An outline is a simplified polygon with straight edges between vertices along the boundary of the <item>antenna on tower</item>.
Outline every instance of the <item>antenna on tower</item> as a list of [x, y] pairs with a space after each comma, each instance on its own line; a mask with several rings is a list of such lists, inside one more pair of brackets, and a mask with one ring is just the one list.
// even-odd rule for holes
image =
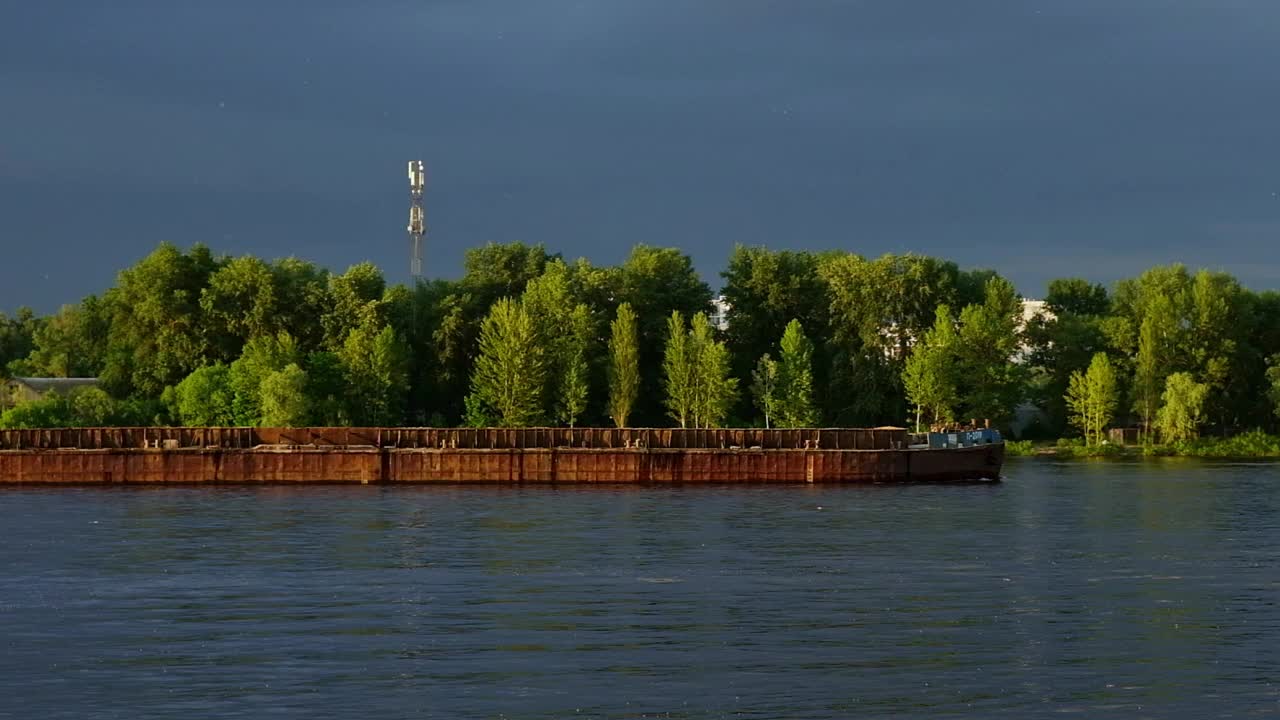
[[418, 279], [422, 277], [422, 258], [423, 242], [426, 231], [423, 201], [425, 186], [425, 173], [423, 160], [416, 160], [408, 162], [408, 175], [410, 187], [410, 210], [408, 231], [412, 247], [410, 272], [413, 278]]

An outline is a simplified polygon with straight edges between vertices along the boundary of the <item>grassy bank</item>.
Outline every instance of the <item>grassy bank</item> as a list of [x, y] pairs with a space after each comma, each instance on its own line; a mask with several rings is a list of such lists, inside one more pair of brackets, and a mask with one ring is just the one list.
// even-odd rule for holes
[[1280, 459], [1280, 436], [1269, 435], [1260, 431], [1254, 431], [1227, 438], [1209, 437], [1176, 443], [1123, 446], [1108, 444], [1087, 447], [1081, 439], [1060, 439], [1054, 442], [1010, 441], [1006, 443], [1006, 455], [1013, 457], [1024, 456], [1049, 456], [1059, 458], [1090, 458], [1107, 457], [1130, 458], [1153, 457], [1180, 457], [1214, 459]]

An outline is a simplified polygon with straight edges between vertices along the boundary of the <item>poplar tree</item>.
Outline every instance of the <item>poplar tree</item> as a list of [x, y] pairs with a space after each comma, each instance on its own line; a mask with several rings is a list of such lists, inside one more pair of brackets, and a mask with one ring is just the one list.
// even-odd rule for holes
[[814, 427], [818, 419], [813, 397], [812, 358], [814, 346], [804, 333], [801, 323], [794, 318], [787, 324], [780, 342], [781, 352], [779, 370], [779, 389], [778, 418], [780, 427]]
[[1118, 390], [1116, 375], [1107, 353], [1094, 354], [1087, 372], [1075, 371], [1070, 377], [1066, 400], [1073, 424], [1081, 430], [1088, 445], [1097, 445], [1101, 443], [1106, 429], [1114, 414], [1118, 400], [1117, 394]]
[[732, 377], [729, 352], [724, 343], [715, 340], [711, 326], [704, 312], [695, 314], [687, 332], [680, 312], [675, 310], [668, 319], [668, 337], [663, 366], [667, 392], [666, 403], [671, 416], [682, 428], [719, 426], [724, 421], [737, 395], [737, 379]]
[[473, 415], [484, 410], [492, 411], [501, 425], [512, 427], [528, 426], [540, 419], [542, 390], [545, 385], [545, 362], [533, 320], [518, 301], [503, 297], [495, 303], [482, 324], [479, 340], [479, 353], [472, 378], [472, 392], [467, 401], [468, 409]]
[[958, 401], [956, 383], [956, 333], [950, 308], [944, 304], [937, 307], [934, 326], [924, 334], [908, 358], [903, 374], [904, 386], [910, 402], [916, 406], [916, 429], [920, 431], [922, 415], [926, 411], [930, 411], [932, 425], [949, 423], [953, 420], [954, 408]]
[[667, 321], [668, 337], [664, 353], [663, 370], [665, 381], [666, 403], [670, 416], [679, 423], [681, 428], [687, 428], [690, 421], [695, 419], [696, 405], [696, 378], [694, 370], [695, 366], [691, 356], [689, 339], [682, 314], [677, 310], [672, 312]]
[[558, 399], [556, 410], [558, 420], [571, 428], [575, 426], [577, 420], [586, 410], [589, 391], [587, 352], [591, 338], [592, 324], [589, 308], [583, 304], [578, 304], [571, 312], [562, 347], [562, 355], [559, 360]]
[[1157, 318], [1150, 315], [1142, 320], [1140, 329], [1137, 354], [1135, 359], [1134, 400], [1135, 407], [1142, 419], [1145, 432], [1149, 435], [1159, 406], [1161, 364]]
[[778, 402], [779, 365], [767, 352], [759, 360], [753, 373], [753, 382], [751, 389], [757, 407], [764, 415], [766, 429], [771, 427], [771, 418], [775, 415]]
[[541, 392], [545, 407], [544, 415], [570, 425], [583, 409], [570, 410], [570, 404], [576, 404], [576, 398], [567, 398], [566, 393], [576, 394], [585, 387], [585, 372], [577, 374], [569, 368], [579, 354], [579, 339], [574, 332], [574, 315], [578, 306], [571, 294], [568, 267], [558, 257], [546, 263], [541, 275], [529, 280], [519, 302], [533, 324], [538, 344], [542, 349], [545, 366], [545, 385]]
[[714, 339], [712, 328], [705, 313], [696, 313], [692, 319], [688, 349], [688, 358], [691, 365], [694, 382], [694, 425], [705, 428], [718, 427], [723, 424], [736, 397], [737, 379], [732, 377], [730, 354], [725, 344]]
[[617, 427], [626, 427], [638, 395], [640, 380], [637, 318], [629, 303], [623, 303], [618, 306], [615, 320], [611, 323], [609, 376], [610, 391], [609, 402], [609, 412]]

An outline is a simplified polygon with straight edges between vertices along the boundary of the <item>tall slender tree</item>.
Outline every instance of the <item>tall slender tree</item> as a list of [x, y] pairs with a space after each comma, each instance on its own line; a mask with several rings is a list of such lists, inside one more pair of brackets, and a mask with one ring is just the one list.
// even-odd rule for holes
[[572, 428], [586, 410], [589, 392], [589, 370], [587, 356], [593, 325], [589, 308], [584, 304], [578, 304], [570, 315], [566, 336], [562, 346], [557, 387], [558, 398], [556, 407], [557, 419]]
[[696, 426], [706, 428], [722, 426], [737, 396], [737, 379], [732, 376], [730, 355], [725, 344], [714, 339], [713, 330], [705, 313], [698, 313], [692, 318], [688, 348], [694, 384], [694, 420]]
[[668, 336], [664, 352], [663, 369], [665, 381], [666, 403], [670, 416], [683, 428], [687, 428], [690, 422], [696, 423], [697, 395], [696, 361], [691, 349], [684, 319], [680, 311], [674, 310], [667, 320]]
[[518, 301], [506, 297], [495, 302], [481, 329], [479, 351], [472, 380], [472, 392], [467, 402], [474, 414], [486, 407], [503, 426], [518, 427], [532, 425], [542, 418], [542, 392], [545, 385], [545, 361], [533, 320]]
[[612, 322], [609, 346], [609, 413], [617, 427], [626, 427], [638, 395], [640, 382], [638, 335], [636, 315], [628, 303], [623, 303], [617, 308], [616, 319]]
[[807, 337], [799, 320], [793, 319], [787, 324], [780, 342], [779, 388], [778, 421], [779, 427], [812, 427], [818, 423], [818, 415], [813, 396], [813, 382], [812, 367], [813, 345]]
[[779, 364], [766, 352], [759, 360], [752, 374], [753, 380], [751, 390], [757, 407], [764, 415], [766, 429], [771, 427], [771, 419], [775, 416], [779, 398]]
[[[569, 389], [565, 383], [570, 381], [570, 366], [579, 354], [578, 338], [575, 334], [572, 316], [577, 307], [571, 295], [569, 269], [558, 257], [546, 264], [541, 275], [529, 281], [520, 301], [523, 311], [528, 314], [534, 326], [538, 345], [542, 348], [545, 367], [545, 386], [540, 393], [545, 405], [544, 416], [569, 424], [564, 393]], [[580, 384], [585, 378], [585, 374], [571, 378], [573, 382]], [[581, 410], [573, 413], [575, 419]]]
[[1141, 417], [1145, 435], [1149, 438], [1159, 406], [1163, 358], [1159, 328], [1161, 322], [1155, 315], [1144, 318], [1140, 326], [1137, 353], [1135, 358], [1133, 388], [1134, 408]]
[[1066, 400], [1074, 425], [1080, 429], [1088, 445], [1099, 445], [1103, 440], [1106, 429], [1113, 416], [1118, 400], [1116, 375], [1108, 356], [1101, 352], [1094, 355], [1087, 372], [1076, 371], [1070, 378]]
[[934, 325], [914, 347], [904, 369], [904, 385], [909, 399], [916, 408], [916, 427], [920, 431], [922, 415], [926, 410], [930, 413], [932, 425], [946, 424], [954, 420], [954, 410], [958, 401], [956, 379], [956, 339], [955, 322], [947, 305], [937, 307]]

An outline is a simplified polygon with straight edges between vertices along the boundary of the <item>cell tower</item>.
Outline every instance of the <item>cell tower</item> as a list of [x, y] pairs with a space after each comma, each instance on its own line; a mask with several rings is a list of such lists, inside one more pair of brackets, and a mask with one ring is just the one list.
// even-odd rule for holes
[[411, 264], [411, 276], [416, 279], [422, 277], [422, 259], [423, 241], [426, 233], [425, 216], [423, 201], [425, 186], [425, 173], [423, 161], [417, 160], [408, 162], [408, 175], [410, 187], [410, 211], [408, 229], [412, 247]]

